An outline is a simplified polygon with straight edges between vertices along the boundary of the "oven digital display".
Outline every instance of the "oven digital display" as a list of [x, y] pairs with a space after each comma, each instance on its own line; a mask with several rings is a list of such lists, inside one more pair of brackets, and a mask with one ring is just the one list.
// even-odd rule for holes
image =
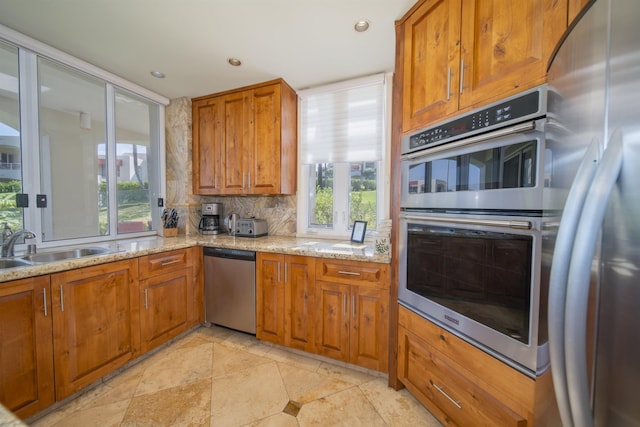
[[540, 91], [536, 91], [499, 103], [465, 116], [453, 120], [438, 126], [427, 129], [409, 137], [409, 150], [424, 148], [441, 144], [450, 140], [456, 140], [467, 134], [471, 135], [483, 131], [506, 125], [528, 116], [536, 115], [537, 113], [544, 114], [540, 108]]

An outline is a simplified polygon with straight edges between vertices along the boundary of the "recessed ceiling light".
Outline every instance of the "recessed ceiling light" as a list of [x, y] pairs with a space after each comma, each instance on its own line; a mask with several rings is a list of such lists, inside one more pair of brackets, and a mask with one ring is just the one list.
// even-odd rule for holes
[[370, 24], [368, 20], [359, 20], [361, 21], [357, 21], [354, 26], [355, 31], [360, 32], [364, 32], [368, 30], [370, 25]]
[[159, 71], [158, 71], [155, 70], [150, 72], [151, 75], [157, 78], [161, 78], [160, 79], [165, 77], [165, 74]]
[[228, 61], [229, 64], [236, 67], [241, 65], [242, 63], [239, 59], [235, 58], [229, 58]]

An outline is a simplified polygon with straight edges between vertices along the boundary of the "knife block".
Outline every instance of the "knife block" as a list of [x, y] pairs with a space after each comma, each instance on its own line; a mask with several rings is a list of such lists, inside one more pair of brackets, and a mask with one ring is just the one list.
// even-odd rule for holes
[[165, 237], [176, 237], [178, 233], [178, 229], [176, 228], [162, 228], [162, 236]]

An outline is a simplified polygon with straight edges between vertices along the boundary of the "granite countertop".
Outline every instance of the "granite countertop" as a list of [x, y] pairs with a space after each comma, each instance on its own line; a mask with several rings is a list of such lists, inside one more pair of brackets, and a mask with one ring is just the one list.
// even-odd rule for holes
[[[220, 234], [211, 236], [146, 237], [91, 244], [67, 246], [69, 247], [101, 247], [111, 249], [111, 253], [74, 259], [9, 268], [0, 270], [0, 282], [4, 282], [58, 272], [167, 251], [198, 246], [218, 247], [245, 250], [349, 260], [382, 263], [390, 263], [390, 253], [376, 254], [372, 244], [360, 244], [342, 240], [311, 239], [281, 236], [268, 236], [257, 238], [244, 238]], [[41, 249], [39, 253], [66, 249], [64, 247]]]

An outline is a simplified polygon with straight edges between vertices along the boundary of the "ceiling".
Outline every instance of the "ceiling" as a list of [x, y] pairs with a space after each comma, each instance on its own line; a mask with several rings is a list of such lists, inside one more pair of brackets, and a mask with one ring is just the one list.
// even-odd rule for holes
[[[296, 90], [365, 75], [393, 70], [395, 53], [394, 21], [402, 17], [417, 0], [75, 0], [0, 0], [0, 24], [74, 56], [168, 98], [199, 96], [282, 77]], [[362, 34], [354, 31], [354, 24], [363, 18], [370, 22], [370, 29]], [[226, 62], [231, 56], [242, 60], [241, 67], [233, 67]], [[167, 76], [160, 80], [149, 74], [154, 69], [162, 72]]]

